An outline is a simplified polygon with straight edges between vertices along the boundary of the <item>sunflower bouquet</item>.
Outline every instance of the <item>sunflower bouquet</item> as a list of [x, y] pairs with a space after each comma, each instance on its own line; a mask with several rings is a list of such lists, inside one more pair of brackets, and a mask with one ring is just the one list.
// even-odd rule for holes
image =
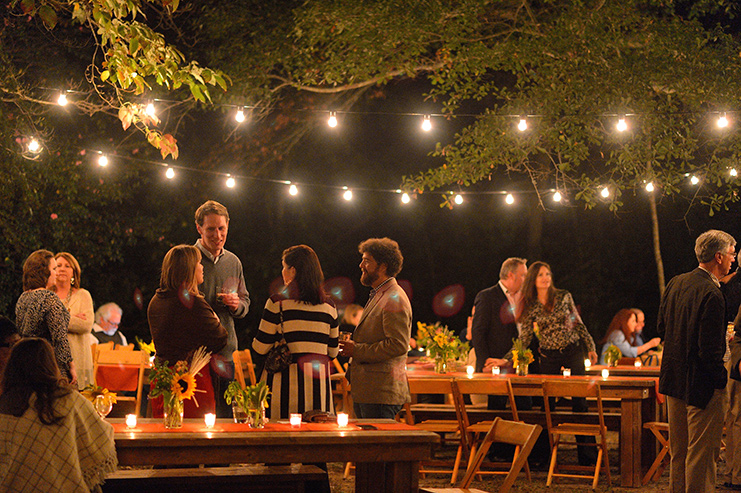
[[113, 404], [117, 403], [117, 394], [94, 384], [90, 384], [81, 391], [82, 395], [92, 403], [95, 403], [95, 401], [98, 396], [102, 396], [104, 401], [106, 405]]
[[522, 340], [518, 338], [512, 340], [513, 341], [512, 360], [514, 369], [518, 375], [527, 375], [528, 371], [528, 365], [534, 361], [534, 357], [532, 351], [524, 346]]
[[605, 351], [605, 357], [604, 359], [607, 366], [617, 366], [618, 362], [622, 356], [621, 350], [614, 344], [610, 344]]
[[428, 324], [421, 322], [417, 322], [417, 340], [420, 347], [425, 347], [429, 355], [435, 359], [436, 367], [436, 371], [440, 373], [444, 373], [452, 363], [466, 358], [470, 349], [468, 343], [462, 341], [451, 331], [445, 326], [438, 322], [434, 324]]
[[174, 366], [170, 367], [167, 361], [155, 360], [151, 373], [152, 383], [149, 394], [150, 398], [162, 396], [163, 400], [165, 419], [165, 427], [170, 428], [177, 428], [182, 426], [183, 406], [183, 400], [192, 398], [198, 407], [198, 403], [194, 392], [204, 392], [201, 390], [197, 390], [195, 376], [209, 361], [211, 356], [204, 347], [199, 347], [191, 359], [190, 365], [187, 361], [178, 361]]
[[152, 360], [156, 354], [156, 349], [153, 341], [150, 343], [146, 343], [137, 336], [136, 339], [137, 344], [140, 350], [144, 352], [149, 356], [150, 360]]

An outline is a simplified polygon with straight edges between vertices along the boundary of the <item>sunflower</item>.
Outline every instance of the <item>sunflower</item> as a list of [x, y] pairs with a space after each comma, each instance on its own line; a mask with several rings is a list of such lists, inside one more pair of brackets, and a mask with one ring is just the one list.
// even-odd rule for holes
[[96, 397], [100, 395], [104, 397], [107, 402], [113, 403], [117, 403], [117, 396], [115, 393], [108, 391], [108, 389], [92, 384], [90, 384], [84, 388], [80, 393], [85, 397], [91, 402], [95, 401]]
[[172, 393], [180, 400], [193, 398], [196, 388], [196, 383], [195, 378], [191, 373], [185, 372], [185, 373], [174, 374], [172, 381], [171, 388]]

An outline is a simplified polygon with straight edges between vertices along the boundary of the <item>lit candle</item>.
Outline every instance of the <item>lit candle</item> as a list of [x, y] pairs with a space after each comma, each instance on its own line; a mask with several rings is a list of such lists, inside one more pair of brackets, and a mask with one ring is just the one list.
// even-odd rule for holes
[[571, 375], [571, 369], [569, 368], [564, 368], [563, 371], [563, 376], [566, 377], [570, 377]]
[[348, 424], [348, 414], [344, 413], [338, 413], [337, 416], [337, 420], [338, 426], [343, 427], [347, 426]]
[[587, 359], [585, 359], [584, 362], [585, 369], [587, 369], [591, 367], [591, 360]]
[[125, 419], [127, 428], [135, 428], [137, 424], [137, 416], [134, 414], [127, 414]]
[[204, 415], [205, 427], [210, 428], [214, 427], [215, 423], [216, 415], [212, 413], [208, 413]]
[[494, 366], [492, 369], [492, 374], [495, 375], [499, 375], [500, 373], [500, 367], [498, 366]]
[[609, 376], [609, 370], [607, 369], [603, 369], [601, 373], [603, 379], [607, 379]]
[[474, 372], [474, 367], [472, 366], [467, 366], [467, 367], [466, 371], [469, 378], [472, 377], [472, 376]]
[[292, 428], [300, 428], [302, 420], [302, 415], [298, 413], [294, 413], [290, 414], [290, 423]]
[[642, 365], [642, 363], [640, 359], [636, 359], [634, 363], [634, 365], [636, 368], [640, 368]]

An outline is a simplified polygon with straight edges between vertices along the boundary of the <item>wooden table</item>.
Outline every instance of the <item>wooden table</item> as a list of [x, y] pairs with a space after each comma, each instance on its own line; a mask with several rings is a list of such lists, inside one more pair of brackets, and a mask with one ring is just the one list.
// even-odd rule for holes
[[[606, 379], [599, 378], [602, 388], [602, 399], [616, 399], [620, 401], [620, 459], [621, 487], [641, 487], [642, 472], [649, 468], [656, 454], [656, 442], [649, 430], [643, 428], [643, 423], [658, 420], [657, 378], [641, 377], [620, 377], [611, 375]], [[540, 375], [517, 376], [509, 374], [496, 376], [488, 374], [474, 374], [472, 378], [506, 378], [511, 381], [515, 395], [528, 396], [542, 396], [542, 381], [548, 378], [594, 380], [594, 376], [573, 376], [569, 377]], [[450, 373], [442, 375], [427, 371], [410, 369], [406, 372], [409, 378], [468, 378], [465, 373]]]
[[[185, 420], [181, 430], [165, 430], [160, 419], [140, 419], [134, 431], [127, 429], [122, 419], [111, 419], [119, 462], [123, 466], [157, 465], [162, 466], [241, 463], [293, 463], [342, 462], [351, 461], [356, 463], [355, 492], [418, 492], [419, 462], [431, 458], [433, 450], [439, 443], [439, 436], [401, 423], [379, 420], [362, 420], [341, 428], [335, 424], [303, 423], [301, 429], [292, 429], [288, 423], [268, 423], [264, 429], [255, 429], [223, 419], [218, 420], [213, 429], [207, 429], [201, 420]], [[374, 430], [360, 429], [357, 424], [375, 426]]]
[[639, 377], [658, 378], [660, 374], [660, 366], [646, 366], [636, 367], [633, 365], [619, 365], [615, 366], [597, 365], [592, 365], [591, 367], [585, 370], [587, 375], [601, 377], [601, 373], [603, 369], [608, 369], [610, 376], [622, 376]]

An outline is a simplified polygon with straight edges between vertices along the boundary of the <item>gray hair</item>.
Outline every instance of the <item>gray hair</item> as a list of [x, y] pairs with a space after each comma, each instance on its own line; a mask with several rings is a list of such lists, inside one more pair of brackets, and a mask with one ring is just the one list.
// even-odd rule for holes
[[737, 241], [729, 234], [719, 230], [709, 230], [699, 236], [696, 241], [695, 246], [695, 254], [699, 263], [706, 263], [711, 261], [717, 253], [726, 254], [729, 247], [735, 247]]
[[98, 324], [104, 319], [108, 321], [111, 314], [114, 310], [118, 312], [122, 316], [123, 312], [119, 305], [113, 302], [108, 303], [104, 304], [97, 309], [95, 313], [95, 323]]
[[514, 272], [520, 265], [526, 265], [527, 259], [515, 257], [512, 257], [505, 260], [502, 265], [500, 271], [500, 279], [504, 280], [507, 278], [510, 272]]

